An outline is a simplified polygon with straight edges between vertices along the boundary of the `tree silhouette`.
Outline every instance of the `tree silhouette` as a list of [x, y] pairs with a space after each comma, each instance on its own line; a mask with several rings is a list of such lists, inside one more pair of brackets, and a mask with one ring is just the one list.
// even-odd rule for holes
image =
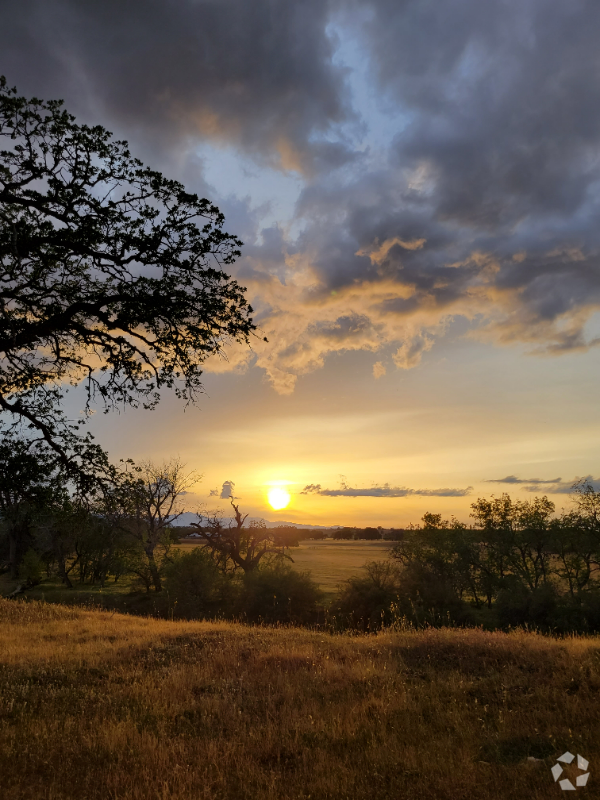
[[271, 554], [293, 561], [292, 557], [285, 553], [285, 545], [278, 544], [275, 531], [267, 529], [263, 521], [252, 521], [248, 527], [243, 527], [248, 515], [243, 515], [231, 497], [231, 503], [234, 513], [235, 524], [223, 525], [222, 520], [216, 515], [209, 517], [207, 524], [203, 526], [201, 522], [191, 524], [205, 541], [217, 563], [223, 572], [239, 569], [246, 573], [256, 570], [264, 556]]
[[129, 567], [146, 585], [147, 591], [152, 585], [157, 592], [162, 590], [161, 563], [167, 555], [173, 542], [170, 526], [184, 512], [180, 502], [183, 494], [196, 483], [198, 476], [193, 472], [186, 473], [183, 465], [177, 458], [161, 465], [145, 462], [131, 473], [123, 475], [123, 479], [114, 496], [116, 509], [122, 515], [117, 524], [139, 544], [138, 558], [130, 561]]
[[131, 157], [125, 142], [115, 141], [105, 128], [80, 125], [63, 109], [61, 101], [27, 100], [8, 88], [4, 78], [0, 77], [0, 198], [0, 408], [36, 430], [66, 463], [70, 458], [62, 438], [69, 429], [61, 416], [59, 383], [86, 383], [88, 406], [98, 396], [106, 410], [117, 404], [156, 406], [161, 387], [174, 388], [178, 396], [189, 402], [202, 390], [200, 365], [209, 355], [220, 352], [227, 341], [247, 342], [255, 328], [243, 289], [221, 269], [240, 255], [240, 240], [222, 230], [224, 219], [219, 209]]

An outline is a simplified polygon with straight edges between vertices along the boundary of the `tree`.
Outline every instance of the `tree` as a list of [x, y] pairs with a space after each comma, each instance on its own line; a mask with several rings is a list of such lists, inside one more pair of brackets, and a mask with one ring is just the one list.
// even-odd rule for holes
[[1, 532], [6, 539], [7, 561], [11, 579], [17, 579], [19, 565], [28, 549], [34, 544], [34, 527], [36, 520], [44, 508], [51, 504], [53, 498], [64, 492], [62, 485], [63, 479], [48, 449], [38, 442], [6, 434], [0, 438], [0, 510]]
[[[575, 507], [574, 514], [580, 527], [587, 532], [590, 537], [595, 543], [597, 553], [600, 553], [600, 492], [595, 491], [594, 487], [584, 478], [573, 485], [573, 499]], [[596, 566], [600, 566], [599, 562]]]
[[552, 540], [552, 549], [557, 559], [556, 574], [567, 584], [572, 602], [579, 597], [582, 591], [594, 585], [594, 577], [598, 571], [597, 560], [597, 541], [577, 511], [561, 515], [559, 519], [553, 521], [551, 526]]
[[555, 510], [555, 504], [546, 497], [537, 497], [530, 501], [521, 502], [516, 504], [516, 528], [514, 538], [514, 548], [516, 552], [516, 557], [513, 561], [514, 572], [519, 575], [531, 590], [536, 590], [541, 583], [548, 583], [552, 569], [552, 554], [553, 535], [551, 517]]
[[503, 494], [500, 498], [480, 499], [471, 505], [477, 526], [483, 529], [484, 533], [482, 537], [485, 554], [480, 563], [483, 570], [487, 571], [490, 587], [490, 595], [497, 590], [509, 573], [518, 576], [530, 590], [536, 589], [541, 582], [547, 583], [551, 567], [552, 528], [551, 517], [556, 507], [546, 496], [528, 501], [512, 501], [509, 495]]
[[476, 527], [480, 529], [478, 537], [480, 544], [480, 551], [479, 566], [481, 573], [480, 582], [489, 608], [506, 578], [510, 573], [511, 567], [515, 510], [513, 502], [508, 494], [504, 494], [499, 498], [479, 498], [475, 503], [471, 504], [472, 511], [471, 515], [475, 520]]
[[367, 527], [363, 529], [358, 529], [356, 533], [356, 539], [361, 540], [378, 540], [382, 538], [381, 531], [377, 528], [371, 527]]
[[171, 525], [183, 512], [179, 499], [197, 480], [195, 473], [184, 473], [184, 466], [176, 458], [160, 466], [147, 461], [131, 473], [124, 475], [122, 484], [115, 494], [114, 503], [116, 507], [113, 513], [121, 516], [120, 524], [139, 545], [138, 556], [130, 561], [130, 568], [145, 584], [148, 591], [152, 585], [157, 592], [162, 591], [161, 567], [173, 543]]
[[118, 404], [156, 406], [161, 388], [174, 388], [178, 396], [190, 403], [202, 389], [200, 364], [210, 355], [221, 352], [225, 342], [247, 342], [255, 328], [243, 289], [221, 269], [239, 257], [241, 241], [222, 230], [224, 219], [218, 208], [132, 158], [125, 142], [117, 141], [102, 127], [79, 126], [59, 101], [26, 100], [0, 78], [0, 148], [0, 211], [0, 409], [35, 429], [66, 464], [73, 464], [76, 454], [67, 452], [63, 439], [74, 431], [61, 416], [59, 383], [86, 383], [88, 411], [94, 398], [100, 398], [106, 410]]
[[86, 506], [79, 498], [71, 499], [64, 490], [60, 495], [54, 497], [44, 508], [36, 530], [36, 542], [38, 549], [45, 553], [56, 565], [59, 576], [68, 589], [74, 588], [70, 575], [80, 561], [81, 552], [80, 547], [89, 523], [89, 514]]
[[332, 539], [337, 540], [351, 540], [355, 538], [356, 532], [356, 528], [344, 527], [343, 528], [339, 528], [332, 533]]
[[401, 541], [404, 537], [405, 533], [404, 529], [389, 528], [389, 530], [383, 533], [383, 539], [387, 541]]
[[306, 538], [306, 531], [298, 529], [294, 526], [279, 525], [272, 529], [274, 545], [278, 547], [299, 547], [300, 538]]
[[425, 513], [422, 519], [423, 527], [406, 531], [404, 537], [390, 550], [390, 557], [400, 562], [405, 568], [404, 573], [405, 583], [413, 585], [413, 591], [418, 593], [422, 598], [430, 596], [432, 604], [442, 598], [445, 603], [449, 597], [462, 600], [466, 591], [475, 599], [476, 606], [480, 605], [478, 588], [477, 547], [465, 525], [455, 520], [443, 520], [440, 514]]
[[208, 522], [204, 525], [200, 522], [191, 524], [205, 541], [213, 556], [223, 572], [241, 570], [246, 573], [256, 570], [264, 557], [270, 554], [293, 562], [293, 558], [285, 552], [285, 545], [279, 544], [274, 531], [267, 529], [264, 521], [254, 521], [247, 527], [243, 527], [248, 515], [242, 515], [232, 497], [231, 502], [234, 513], [235, 524], [224, 526], [222, 521], [216, 514], [208, 518]]
[[557, 573], [567, 583], [572, 600], [580, 596], [583, 590], [597, 588], [597, 576], [600, 566], [600, 495], [587, 480], [583, 478], [573, 486], [574, 509], [561, 515], [560, 519], [553, 521], [552, 529], [553, 537], [553, 548], [557, 555], [559, 564]]

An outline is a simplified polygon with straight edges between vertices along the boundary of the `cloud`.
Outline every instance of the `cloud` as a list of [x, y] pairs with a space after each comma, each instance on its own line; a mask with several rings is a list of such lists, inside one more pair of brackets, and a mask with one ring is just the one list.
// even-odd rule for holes
[[369, 3], [370, 19], [355, 26], [370, 64], [373, 83], [402, 111], [404, 122], [381, 166], [307, 184], [298, 204], [298, 216], [308, 222], [301, 238], [285, 244], [305, 284], [312, 278], [312, 295], [290, 297], [289, 309], [302, 307], [308, 327], [294, 332], [311, 340], [305, 347], [312, 359], [299, 367], [273, 351], [271, 358], [282, 371], [299, 376], [304, 369], [318, 368], [337, 343], [319, 340], [307, 317], [333, 313], [341, 297], [349, 309], [366, 317], [376, 333], [363, 347], [372, 351], [396, 345], [394, 361], [402, 369], [415, 367], [456, 316], [472, 322], [472, 335], [500, 345], [527, 343], [537, 355], [557, 355], [598, 346], [598, 338], [586, 336], [586, 324], [600, 307], [600, 234], [596, 222], [600, 208], [600, 82], [596, 78], [600, 61], [593, 31], [600, 22], [600, 8], [587, 3], [574, 7], [538, 0], [524, 4], [513, 1], [484, 10], [475, 0], [461, 0], [451, 7], [407, 1], [375, 0]]
[[373, 376], [377, 379], [385, 375], [387, 370], [383, 363], [379, 361], [373, 365]]
[[212, 497], [217, 496], [221, 499], [237, 499], [234, 494], [234, 490], [235, 484], [233, 481], [225, 481], [222, 485], [221, 490], [217, 489], [210, 490], [210, 496]]
[[521, 485], [524, 490], [530, 493], [538, 493], [542, 492], [552, 494], [573, 494], [574, 490], [576, 486], [585, 484], [590, 485], [596, 491], [600, 491], [600, 479], [595, 479], [591, 475], [581, 478], [577, 477], [569, 481], [564, 481], [560, 478], [550, 479], [539, 479], [535, 478], [527, 479], [521, 479], [513, 475], [500, 479], [490, 479], [485, 481], [488, 482], [515, 485]]
[[571, 481], [565, 482], [559, 481], [553, 484], [547, 485], [548, 482], [543, 482], [533, 483], [524, 487], [525, 491], [532, 493], [538, 493], [542, 492], [552, 494], [573, 494], [577, 485], [585, 484], [591, 486], [594, 491], [600, 491], [600, 479], [596, 479], [589, 475], [583, 478], [576, 478]]
[[377, 241], [370, 247], [363, 248], [357, 251], [356, 256], [368, 256], [373, 264], [380, 265], [385, 262], [391, 249], [396, 246], [407, 250], [414, 250], [421, 249], [425, 243], [425, 239], [416, 239], [412, 241], [404, 241], [398, 237], [387, 240], [380, 245]]
[[504, 478], [498, 479], [489, 479], [484, 482], [512, 484], [534, 484], [538, 485], [545, 484], [557, 484], [562, 482], [562, 478], [558, 478], [546, 480], [541, 480], [536, 478], [526, 479], [521, 479], [513, 475], [509, 475]]
[[[227, 201], [246, 243], [243, 258], [231, 269], [247, 290], [267, 343], [257, 342], [252, 353], [233, 350], [229, 362], [215, 361], [206, 367], [215, 371], [259, 366], [279, 393], [290, 394], [303, 374], [324, 367], [329, 354], [356, 351], [386, 354], [400, 370], [417, 367], [458, 317], [468, 322], [471, 336], [502, 346], [525, 345], [533, 355], [554, 357], [599, 346], [600, 339], [588, 333], [589, 321], [600, 309], [600, 57], [597, 44], [600, 4], [510, 0], [490, 6], [475, 0], [458, 0], [450, 4], [389, 0], [292, 0], [288, 3], [198, 0], [137, 0], [96, 3], [80, 0], [6, 0], [0, 34], [0, 70], [24, 92], [65, 97], [69, 108], [90, 121], [116, 126], [119, 133], [175, 162], [188, 183], [204, 188], [198, 146], [207, 142], [234, 149], [261, 167], [298, 171], [302, 189], [292, 219], [265, 228], [238, 197]], [[360, 91], [352, 96], [352, 75], [364, 67], [365, 86], [381, 107], [377, 123], [361, 107]], [[342, 61], [344, 40], [357, 48], [353, 63]]]
[[571, 212], [585, 200], [589, 188], [598, 178], [588, 159], [597, 147], [600, 122], [598, 81], [590, 77], [599, 63], [593, 31], [600, 22], [600, 8], [588, 1], [568, 8], [556, 0], [511, 1], [484, 8], [474, 0], [459, 0], [451, 6], [428, 5], [414, 0], [399, 4], [392, 0], [370, 0], [371, 20], [361, 27], [370, 54], [374, 79], [383, 91], [410, 112], [411, 121], [396, 141], [396, 153], [406, 167], [415, 169], [424, 164], [435, 182], [435, 205], [443, 216], [486, 228], [522, 221], [531, 212]]
[[368, 488], [353, 488], [343, 484], [340, 489], [323, 489], [320, 484], [310, 484], [305, 486], [301, 494], [316, 494], [329, 497], [360, 497], [393, 498], [412, 496], [453, 497], [463, 497], [470, 494], [473, 487], [469, 486], [465, 489], [448, 488], [438, 489], [415, 489], [404, 487], [393, 487], [386, 483], [381, 486], [375, 486]]
[[166, 144], [196, 137], [231, 144], [260, 159], [283, 169], [313, 172], [341, 165], [353, 156], [341, 139], [330, 135], [340, 123], [353, 119], [343, 69], [333, 63], [335, 42], [328, 32], [329, 4], [320, 0], [287, 3], [235, 0], [181, 0], [175, 4], [164, 0], [106, 0], [100, 4], [87, 0], [10, 0], [4, 5], [0, 44], [0, 68], [12, 82], [40, 96], [65, 98], [78, 113], [108, 118], [137, 138], [151, 136]]

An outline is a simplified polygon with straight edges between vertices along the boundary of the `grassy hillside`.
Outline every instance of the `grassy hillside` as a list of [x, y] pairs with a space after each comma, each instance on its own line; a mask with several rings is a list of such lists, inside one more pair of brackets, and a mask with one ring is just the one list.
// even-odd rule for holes
[[600, 754], [598, 703], [600, 695], [600, 640], [579, 638], [554, 640], [527, 633], [508, 634], [446, 629], [421, 632], [388, 632], [372, 637], [329, 636], [307, 630], [250, 628], [226, 623], [180, 623], [44, 604], [0, 600], [0, 780], [2, 800], [196, 800], [200, 798], [320, 799], [447, 798], [546, 798], [563, 796], [549, 772], [555, 757], [568, 748], [589, 758], [592, 777], [582, 796], [598, 797]]

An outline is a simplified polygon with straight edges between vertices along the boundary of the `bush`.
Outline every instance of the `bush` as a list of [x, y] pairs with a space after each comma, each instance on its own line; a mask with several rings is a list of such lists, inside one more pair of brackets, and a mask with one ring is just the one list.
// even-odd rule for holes
[[176, 553], [171, 562], [165, 569], [165, 588], [172, 606], [174, 615], [191, 618], [200, 617], [212, 617], [218, 615], [230, 615], [235, 604], [236, 587], [231, 579], [220, 571], [207, 550], [199, 547], [191, 551]]
[[582, 617], [583, 623], [582, 628], [589, 632], [600, 632], [600, 591], [596, 586], [581, 592], [580, 601], [577, 605]]
[[33, 587], [40, 584], [42, 580], [44, 564], [40, 556], [30, 547], [25, 554], [19, 568], [18, 575], [20, 580], [28, 587]]
[[391, 561], [380, 561], [367, 564], [364, 568], [366, 574], [350, 578], [342, 587], [332, 609], [341, 627], [349, 627], [363, 631], [373, 631], [396, 622], [400, 619], [416, 625], [476, 624], [474, 613], [465, 602], [459, 599], [453, 586], [433, 573], [423, 564], [415, 563], [402, 567]]
[[383, 561], [369, 562], [364, 568], [366, 574], [349, 578], [342, 586], [332, 608], [341, 625], [364, 631], [376, 630], [391, 622], [394, 616], [394, 610], [398, 603], [400, 594], [400, 570], [394, 563]]
[[564, 605], [558, 595], [555, 588], [550, 584], [544, 584], [532, 591], [515, 576], [508, 576], [504, 581], [502, 589], [498, 593], [496, 604], [499, 622], [503, 626], [522, 626], [527, 625], [546, 630], [553, 629], [560, 626], [559, 621], [561, 614], [558, 606]]
[[403, 568], [401, 575], [402, 579], [401, 606], [406, 614], [411, 617], [414, 622], [433, 624], [446, 624], [450, 621], [455, 622], [465, 622], [468, 616], [468, 607], [460, 598], [449, 576], [442, 574], [432, 566], [414, 561]]
[[241, 582], [241, 590], [238, 599], [238, 613], [243, 619], [254, 622], [304, 624], [310, 624], [318, 621], [323, 595], [321, 591], [311, 578], [309, 573], [299, 573], [286, 563], [276, 562], [244, 575]]

